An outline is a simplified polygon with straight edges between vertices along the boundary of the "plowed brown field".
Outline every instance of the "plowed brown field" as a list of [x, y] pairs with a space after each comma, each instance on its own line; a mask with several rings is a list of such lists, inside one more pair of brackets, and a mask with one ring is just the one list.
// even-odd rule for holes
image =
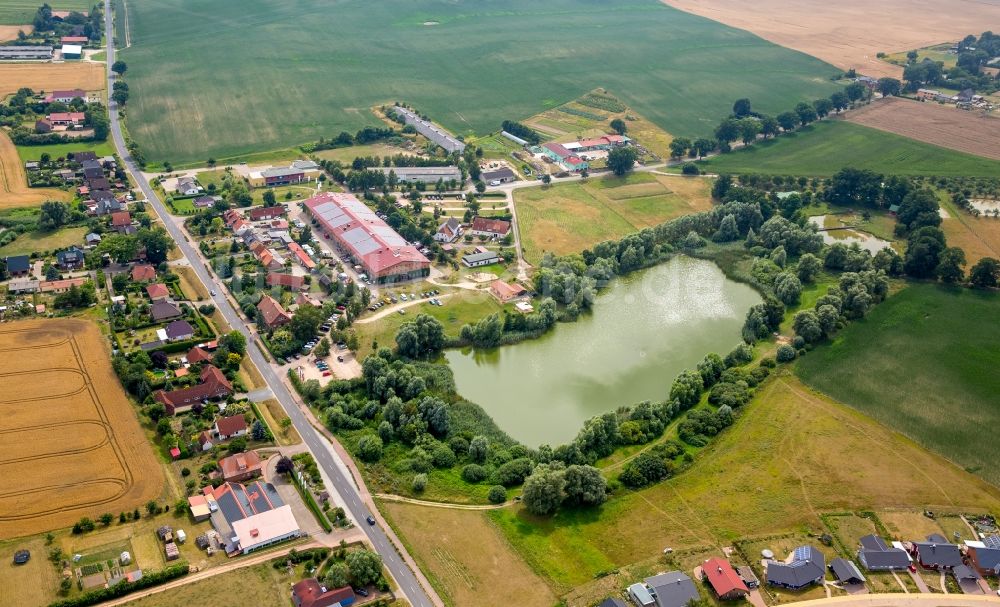
[[952, 106], [945, 106], [935, 103], [896, 98], [888, 98], [845, 114], [845, 119], [851, 122], [900, 135], [928, 143], [989, 158], [1000, 160], [1000, 118], [984, 115], [980, 112], [959, 110]]
[[921, 48], [944, 42], [956, 42], [969, 34], [978, 35], [991, 24], [1000, 23], [1000, 0], [881, 0], [875, 3], [868, 0], [754, 0], [662, 0], [671, 6], [748, 31], [777, 44], [807, 53], [843, 69], [854, 68], [863, 73], [875, 77], [889, 76], [899, 78], [903, 68], [876, 59], [877, 52], [891, 53]]
[[22, 162], [13, 143], [4, 131], [0, 131], [0, 209], [36, 205], [47, 200], [57, 200], [68, 201], [71, 197], [68, 192], [52, 188], [30, 188], [27, 184], [27, 179]]
[[0, 97], [14, 93], [20, 88], [28, 87], [36, 91], [50, 91], [54, 89], [71, 89], [78, 88], [89, 91], [103, 90], [105, 88], [104, 77], [105, 63], [73, 62], [71, 63], [34, 63], [0, 64]]
[[0, 25], [0, 42], [13, 40], [17, 39], [19, 31], [24, 31], [25, 34], [30, 34], [33, 30], [33, 25]]
[[0, 493], [0, 538], [28, 535], [70, 525], [84, 515], [94, 519], [106, 512], [128, 511], [160, 496], [164, 482], [162, 470], [111, 367], [102, 337], [94, 323], [73, 319], [22, 321], [0, 327], [0, 357], [4, 362], [0, 377], [0, 478], [4, 479], [4, 491]]

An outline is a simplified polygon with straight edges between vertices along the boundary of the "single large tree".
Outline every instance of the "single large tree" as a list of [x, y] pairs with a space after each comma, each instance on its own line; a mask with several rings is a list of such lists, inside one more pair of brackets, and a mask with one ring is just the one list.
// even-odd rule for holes
[[985, 257], [981, 259], [971, 268], [969, 277], [971, 286], [978, 288], [996, 288], [1000, 282], [1000, 261], [994, 258], [989, 257]]
[[607, 165], [613, 172], [616, 176], [623, 176], [632, 170], [637, 159], [637, 151], [631, 146], [619, 146], [611, 150], [607, 157]]
[[127, 70], [127, 65], [124, 61], [116, 60], [112, 65], [111, 70], [117, 74], [118, 76], [122, 76]]

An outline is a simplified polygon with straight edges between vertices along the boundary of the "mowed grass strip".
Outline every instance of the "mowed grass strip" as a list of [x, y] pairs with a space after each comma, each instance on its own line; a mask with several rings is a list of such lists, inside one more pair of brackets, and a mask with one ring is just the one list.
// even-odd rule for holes
[[71, 227], [49, 232], [41, 231], [28, 232], [20, 235], [12, 242], [0, 248], [0, 256], [17, 255], [25, 255], [34, 252], [54, 251], [74, 245], [81, 246], [85, 236], [90, 230], [86, 227]]
[[715, 173], [749, 173], [804, 176], [830, 176], [845, 167], [864, 168], [889, 175], [970, 176], [992, 177], [1000, 173], [1000, 162], [944, 148], [875, 129], [838, 120], [828, 120], [802, 128], [796, 132], [766, 141], [761, 141], [748, 148], [718, 156], [702, 163], [703, 169]]
[[233, 3], [192, 0], [152, 0], [128, 4], [132, 46], [119, 53], [129, 66], [129, 131], [151, 161], [170, 160], [174, 165], [299, 144], [380, 123], [368, 110], [375, 104], [404, 100], [460, 135], [493, 133], [504, 119], [522, 119], [574, 99], [596, 87], [604, 87], [644, 117], [675, 135], [705, 135], [740, 97], [750, 97], [759, 110], [775, 114], [802, 101], [829, 95], [838, 87], [828, 79], [839, 70], [812, 57], [774, 45], [751, 34], [647, 0], [618, 3], [598, 3], [575, 0], [498, 0], [488, 3], [449, 3], [433, 0], [344, 1], [333, 6], [320, 0], [286, 3], [255, 0]]
[[499, 607], [509, 605], [512, 597], [518, 597], [517, 602], [528, 607], [547, 607], [556, 603], [556, 596], [546, 584], [513, 550], [485, 513], [481, 512], [389, 502], [382, 502], [381, 508], [386, 517], [400, 533], [405, 544], [447, 604], [456, 606], [471, 605], [486, 607]]
[[583, 181], [515, 190], [514, 195], [525, 258], [536, 264], [547, 250], [559, 255], [579, 252], [602, 241], [619, 238], [678, 216], [708, 209], [711, 205], [709, 180], [640, 173], [634, 173], [623, 178], [608, 177]]
[[995, 371], [1000, 363], [1000, 325], [995, 320], [1000, 310], [1000, 295], [924, 284], [910, 286], [874, 309], [865, 320], [850, 324], [831, 344], [816, 349], [797, 364], [797, 371], [807, 383], [869, 415], [993, 483], [1000, 483], [1000, 445], [989, 430], [1000, 424], [1000, 378]]
[[964, 471], [869, 417], [809, 389], [793, 375], [785, 373], [766, 383], [735, 423], [698, 456], [690, 468], [673, 479], [634, 493], [622, 489], [599, 510], [562, 510], [553, 517], [534, 518], [519, 507], [490, 511], [490, 515], [524, 559], [563, 592], [592, 580], [597, 573], [658, 556], [666, 545], [679, 550], [709, 544], [720, 550], [737, 538], [823, 530], [819, 513], [897, 507], [902, 503], [937, 509], [984, 508], [991, 511], [1000, 506], [1000, 489]]

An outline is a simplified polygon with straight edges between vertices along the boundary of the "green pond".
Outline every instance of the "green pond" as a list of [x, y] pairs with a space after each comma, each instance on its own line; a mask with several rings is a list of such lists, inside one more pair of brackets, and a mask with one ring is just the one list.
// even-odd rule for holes
[[740, 331], [748, 308], [761, 301], [759, 294], [749, 286], [731, 280], [712, 262], [680, 256], [660, 265], [615, 281], [596, 298], [592, 313], [573, 323], [562, 323], [542, 338], [486, 351], [467, 349], [446, 351], [445, 355], [453, 371], [459, 394], [481, 406], [505, 432], [528, 446], [563, 444], [573, 439], [588, 418], [645, 400], [665, 400], [674, 377], [685, 369], [692, 369], [710, 351], [724, 355], [740, 342]]

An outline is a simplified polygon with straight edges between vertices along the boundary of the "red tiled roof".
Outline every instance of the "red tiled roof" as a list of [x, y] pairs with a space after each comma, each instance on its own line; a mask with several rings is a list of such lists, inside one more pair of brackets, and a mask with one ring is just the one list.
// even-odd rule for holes
[[[84, 43], [84, 44], [89, 42], [89, 38], [85, 36], [64, 36], [60, 38], [60, 42], [64, 44], [71, 44]], [[57, 11], [53, 11], [54, 14]]]
[[219, 369], [211, 365], [207, 365], [201, 374], [200, 379], [202, 383], [198, 385], [168, 392], [159, 389], [154, 395], [155, 400], [165, 405], [168, 414], [173, 415], [177, 408], [188, 407], [207, 399], [224, 397], [232, 393], [232, 386]]
[[219, 461], [219, 466], [222, 471], [224, 479], [228, 480], [235, 477], [248, 476], [260, 471], [262, 466], [259, 456], [253, 450], [245, 453], [241, 453], [229, 456]]
[[557, 143], [547, 143], [543, 146], [561, 158], [566, 158], [573, 155], [573, 153], [562, 145]]
[[67, 279], [39, 282], [39, 290], [42, 292], [59, 291], [57, 290], [68, 289], [74, 286], [81, 286], [89, 279], [85, 278], [70, 278], [72, 279]]
[[47, 119], [53, 122], [81, 122], [85, 120], [85, 113], [81, 112], [56, 112], [48, 115]]
[[235, 416], [222, 417], [216, 420], [216, 424], [219, 434], [226, 436], [231, 436], [239, 431], [247, 431], [247, 425], [243, 415], [233, 415]]
[[749, 593], [748, 589], [743, 581], [727, 560], [716, 557], [704, 561], [703, 568], [704, 573], [710, 583], [718, 596], [724, 596], [735, 591], [740, 591], [744, 593]]
[[504, 220], [492, 219], [478, 216], [473, 219], [471, 227], [471, 231], [488, 232], [503, 236], [510, 232], [511, 226], [510, 222]]
[[249, 216], [251, 220], [256, 221], [283, 216], [285, 209], [281, 204], [273, 207], [261, 207], [251, 208], [249, 211]]
[[304, 284], [304, 277], [281, 273], [272, 272], [267, 274], [266, 281], [269, 286], [281, 286], [293, 289], [300, 289]]
[[323, 592], [323, 588], [316, 578], [307, 578], [293, 585], [292, 593], [298, 607], [329, 607], [355, 597], [352, 587], [347, 586]]
[[112, 225], [116, 227], [124, 227], [132, 224], [130, 213], [127, 211], [121, 211], [119, 212], [114, 212], [111, 217]]
[[194, 364], [204, 362], [208, 362], [212, 360], [212, 355], [203, 349], [196, 346], [189, 351], [186, 356], [189, 363]]
[[316, 265], [315, 263], [298, 243], [292, 242], [288, 244], [288, 249], [294, 253], [301, 264], [308, 269], [313, 269]]
[[291, 317], [278, 302], [266, 294], [258, 303], [257, 307], [263, 317], [264, 323], [270, 328], [274, 328], [288, 323], [291, 319]]
[[146, 290], [148, 295], [151, 299], [161, 298], [169, 296], [169, 290], [164, 283], [155, 283], [147, 286]]
[[146, 281], [155, 279], [156, 275], [155, 268], [148, 264], [137, 264], [132, 269], [131, 276], [133, 281], [136, 282]]

